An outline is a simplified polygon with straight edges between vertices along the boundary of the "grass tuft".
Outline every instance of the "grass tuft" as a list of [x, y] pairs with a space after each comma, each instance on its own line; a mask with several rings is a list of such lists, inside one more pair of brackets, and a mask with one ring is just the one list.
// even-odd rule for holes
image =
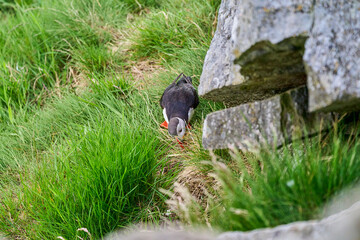
[[296, 221], [313, 219], [321, 216], [322, 207], [342, 189], [358, 183], [360, 179], [360, 174], [358, 170], [360, 166], [360, 143], [357, 136], [350, 137], [335, 132], [325, 138], [308, 139], [304, 142], [296, 142], [281, 149], [268, 149], [263, 151], [258, 155], [245, 155], [238, 153], [232, 153], [234, 164], [224, 163], [216, 161], [212, 164], [213, 170], [209, 173], [214, 174], [221, 184], [221, 189], [207, 189], [214, 197], [208, 199], [208, 207], [205, 209], [195, 203], [189, 204], [188, 209], [197, 209], [197, 215], [186, 215], [184, 211], [179, 213], [184, 219], [194, 225], [206, 225], [222, 231], [233, 231], [237, 230], [246, 231], [261, 228], [271, 227]]
[[[126, 96], [116, 88], [111, 89], [101, 85], [96, 85], [92, 94], [79, 98], [71, 95], [39, 112], [38, 116], [20, 124], [23, 128], [14, 128], [16, 134], [9, 132], [4, 138], [13, 141], [4, 143], [6, 147], [0, 152], [1, 160], [8, 170], [10, 165], [15, 170], [14, 162], [19, 168], [14, 176], [9, 172], [8, 177], [21, 179], [21, 185], [8, 189], [1, 200], [0, 227], [15, 236], [23, 235], [32, 238], [54, 238], [61, 236], [70, 239], [74, 237], [78, 228], [86, 228], [98, 239], [111, 231], [147, 218], [148, 211], [154, 208], [158, 215], [162, 213], [155, 209], [163, 204], [162, 195], [158, 192], [157, 187], [169, 187], [173, 174], [162, 175], [159, 171], [166, 162], [165, 146], [161, 140], [152, 116], [149, 111], [155, 106], [136, 92]], [[11, 180], [4, 175], [1, 182], [3, 186], [10, 186]], [[132, 111], [127, 104], [136, 105], [137, 111]], [[14, 228], [14, 224], [21, 224], [21, 228]], [[39, 123], [33, 130], [34, 122]], [[155, 214], [151, 218], [158, 219]], [[15, 202], [13, 196], [18, 196]]]
[[61, 236], [71, 239], [78, 229], [85, 226], [96, 239], [118, 228], [123, 227], [132, 222], [138, 221], [145, 208], [151, 208], [154, 198], [154, 186], [157, 168], [161, 161], [156, 161], [164, 151], [160, 146], [160, 140], [154, 136], [153, 130], [139, 127], [132, 127], [123, 114], [123, 118], [105, 117], [85, 128], [74, 137], [67, 139], [68, 143], [51, 153], [39, 167], [33, 179], [25, 187], [25, 206], [29, 209], [32, 216], [38, 223], [31, 227], [37, 230], [36, 238], [54, 238]]
[[[213, 23], [217, 8], [213, 6], [215, 2], [221, 1], [208, 1], [204, 0], [198, 1], [183, 1], [177, 0], [175, 1], [166, 1], [162, 6], [166, 10], [150, 13], [149, 17], [138, 26], [139, 34], [133, 39], [134, 43], [132, 48], [136, 56], [140, 58], [145, 57], [160, 58], [167, 62], [175, 59], [186, 58], [183, 54], [183, 50], [191, 50], [195, 52], [199, 48], [207, 49], [210, 43], [215, 27], [208, 23]], [[190, 59], [195, 63], [194, 59]]]

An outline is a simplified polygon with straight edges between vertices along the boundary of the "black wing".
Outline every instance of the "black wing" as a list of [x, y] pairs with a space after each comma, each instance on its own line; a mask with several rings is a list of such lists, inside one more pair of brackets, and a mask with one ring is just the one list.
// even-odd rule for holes
[[[162, 108], [166, 108], [166, 105], [170, 103], [181, 102], [185, 104], [190, 108], [194, 108], [195, 109], [199, 104], [199, 98], [196, 90], [193, 86], [191, 77], [187, 77], [184, 75], [176, 84], [176, 81], [175, 81], [166, 88], [160, 100], [160, 105]], [[179, 75], [177, 79], [178, 79], [180, 75]]]
[[163, 108], [165, 108], [165, 106], [164, 102], [168, 102], [166, 101], [167, 100], [163, 101], [164, 95], [166, 95], [170, 90], [172, 88], [177, 85], [176, 84], [176, 83], [178, 79], [182, 76], [186, 76], [182, 73], [180, 73], [177, 77], [165, 90], [162, 96], [161, 97], [160, 102], [160, 106]]
[[197, 91], [196, 92], [195, 88], [193, 88], [194, 97], [194, 101], [193, 108], [194, 110], [199, 104], [199, 97]]
[[169, 85], [165, 90], [161, 97], [160, 102], [160, 106], [163, 108], [167, 107], [165, 105], [166, 101], [167, 102], [170, 100], [168, 94], [169, 96], [169, 91], [171, 94], [171, 89], [174, 88], [175, 84], [176, 83], [173, 83]]
[[194, 110], [199, 104], [199, 98], [198, 94], [196, 90], [192, 84], [192, 78], [184, 75], [185, 76], [181, 78], [177, 84], [179, 85], [183, 85], [187, 90], [190, 94], [187, 94], [187, 96], [189, 99], [189, 107], [193, 108]]

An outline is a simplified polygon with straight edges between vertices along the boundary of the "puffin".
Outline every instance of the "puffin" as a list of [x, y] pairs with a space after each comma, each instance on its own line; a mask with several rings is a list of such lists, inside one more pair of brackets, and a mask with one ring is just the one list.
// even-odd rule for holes
[[192, 78], [182, 73], [177, 76], [177, 77], [165, 90], [161, 97], [160, 101], [160, 105], [163, 110], [163, 115], [165, 120], [160, 126], [167, 128], [170, 135], [176, 138], [180, 145], [183, 147], [181, 144], [183, 140], [187, 126], [189, 129], [190, 127], [189, 123], [194, 113], [194, 109], [199, 105], [199, 98], [197, 92], [192, 83]]

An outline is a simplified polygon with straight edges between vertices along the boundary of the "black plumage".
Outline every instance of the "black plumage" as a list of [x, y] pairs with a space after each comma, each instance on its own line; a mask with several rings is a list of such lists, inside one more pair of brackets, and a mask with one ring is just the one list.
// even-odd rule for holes
[[[172, 118], [177, 117], [184, 120], [187, 124], [189, 121], [189, 112], [191, 108], [194, 109], [199, 105], [199, 98], [196, 90], [192, 84], [192, 79], [182, 73], [175, 79], [173, 83], [168, 86], [165, 90], [160, 100], [161, 107], [166, 109], [166, 114], [169, 120]], [[181, 76], [180, 80], [177, 79]]]

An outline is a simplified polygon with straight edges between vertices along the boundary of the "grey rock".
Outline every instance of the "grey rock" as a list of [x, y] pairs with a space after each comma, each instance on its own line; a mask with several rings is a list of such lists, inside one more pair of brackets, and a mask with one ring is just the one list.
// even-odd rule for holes
[[310, 111], [352, 111], [360, 109], [360, 0], [342, 0], [336, 1], [318, 0], [315, 6], [315, 16], [314, 25], [310, 33], [310, 37], [306, 43], [306, 49], [304, 57], [308, 74], [307, 84], [309, 89], [309, 93]]
[[208, 115], [205, 120], [203, 130], [203, 147], [206, 149], [223, 149], [231, 147], [235, 147], [244, 150], [250, 150], [254, 147], [265, 144], [274, 145], [281, 145], [286, 142], [298, 139], [302, 137], [306, 134], [311, 134], [319, 132], [321, 128], [326, 128], [326, 126], [331, 120], [331, 114], [315, 113], [311, 113], [307, 112], [308, 104], [307, 90], [305, 86], [273, 97], [269, 99], [241, 105], [212, 113]]
[[247, 104], [215, 112], [208, 115], [207, 116], [204, 123], [202, 141], [204, 149], [223, 149], [231, 147], [246, 149], [258, 143], [265, 143], [267, 139], [271, 141], [270, 144], [278, 137], [280, 137], [279, 141], [283, 143], [282, 135], [280, 134], [281, 128], [280, 122], [281, 110], [280, 97], [275, 97], [270, 99], [262, 101]]
[[217, 29], [211, 43], [209, 51], [208, 51], [204, 61], [203, 72], [201, 76], [200, 83], [198, 90], [200, 95], [204, 95], [210, 92], [211, 90], [220, 88], [225, 85], [225, 79], [233, 78], [231, 70], [231, 65], [233, 58], [231, 53], [233, 49], [233, 45], [231, 41], [230, 41], [232, 33], [231, 33], [233, 26], [234, 20], [240, 7], [240, 1], [234, 0], [225, 0], [221, 2], [218, 14], [218, 20]]
[[205, 233], [204, 231], [193, 232], [179, 231], [168, 231], [165, 230], [161, 231], [152, 231], [132, 232], [125, 234], [120, 232], [111, 234], [109, 236], [105, 237], [105, 240], [215, 240], [215, 238], [214, 234], [209, 233]]
[[360, 4], [359, 0], [320, 1], [306, 0], [223, 0], [219, 12], [218, 27], [204, 62], [203, 72], [200, 79], [199, 92], [200, 96], [211, 100], [224, 102], [231, 106], [258, 100], [262, 100], [296, 87], [304, 85], [306, 81], [309, 89], [310, 111], [352, 111], [360, 109]]
[[360, 202], [358, 202], [348, 209], [324, 219], [319, 221], [296, 222], [276, 227], [275, 228], [261, 229], [248, 232], [230, 232], [222, 234], [216, 240], [294, 240], [337, 240], [341, 239], [352, 240], [358, 240], [360, 235]]
[[312, 12], [313, 0], [249, 0], [239, 1], [223, 0], [220, 7], [218, 27], [204, 62], [203, 72], [200, 79], [199, 93], [202, 97], [216, 101], [221, 101], [233, 106], [238, 104], [267, 98], [274, 95], [305, 84], [306, 76], [302, 59], [305, 41], [312, 24]]
[[213, 233], [209, 233], [199, 230], [195, 232], [177, 231], [164, 230], [162, 231], [142, 231], [125, 233], [121, 232], [115, 232], [105, 237], [106, 240], [153, 240], [157, 239], [162, 240], [212, 240], [210, 239], [219, 240], [292, 240], [337, 240], [341, 239], [348, 240], [358, 240], [360, 235], [360, 201], [358, 201], [349, 208], [321, 220], [317, 220], [298, 222], [278, 226], [274, 228], [259, 229], [247, 232], [229, 232], [223, 233], [215, 237]]

